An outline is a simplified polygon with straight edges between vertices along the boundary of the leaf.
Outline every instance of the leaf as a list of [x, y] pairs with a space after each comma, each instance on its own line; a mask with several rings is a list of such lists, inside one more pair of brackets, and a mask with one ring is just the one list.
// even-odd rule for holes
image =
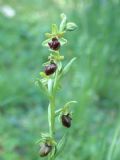
[[74, 57], [74, 58], [70, 60], [70, 61], [64, 68], [62, 72], [63, 75], [67, 73], [70, 69], [71, 66], [76, 59], [76, 57]]
[[65, 143], [67, 139], [67, 134], [64, 134], [63, 136], [57, 145], [57, 152], [55, 156], [58, 156], [63, 150], [64, 145], [65, 147]]
[[49, 156], [49, 159], [52, 160], [53, 157], [53, 160], [56, 153], [56, 147], [55, 145], [52, 149], [52, 151]]

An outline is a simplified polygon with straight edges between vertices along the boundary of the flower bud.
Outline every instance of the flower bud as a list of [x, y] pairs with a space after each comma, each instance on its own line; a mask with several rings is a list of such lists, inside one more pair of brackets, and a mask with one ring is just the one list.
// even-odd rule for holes
[[67, 127], [68, 128], [72, 127], [71, 126], [71, 121], [72, 119], [69, 114], [65, 115], [62, 115], [61, 118], [63, 126]]
[[43, 143], [40, 147], [40, 149], [39, 153], [41, 157], [45, 157], [46, 156], [51, 152], [52, 148], [52, 146], [47, 144], [46, 142], [44, 145]]
[[60, 47], [60, 43], [56, 37], [51, 39], [53, 40], [52, 41], [48, 43], [49, 47], [53, 50], [58, 50]]
[[78, 26], [74, 23], [70, 22], [68, 22], [66, 26], [66, 30], [69, 31], [74, 31], [77, 27]]
[[45, 71], [44, 71], [46, 75], [50, 75], [53, 74], [56, 70], [57, 69], [57, 65], [54, 63], [52, 63], [46, 66], [45, 67]]

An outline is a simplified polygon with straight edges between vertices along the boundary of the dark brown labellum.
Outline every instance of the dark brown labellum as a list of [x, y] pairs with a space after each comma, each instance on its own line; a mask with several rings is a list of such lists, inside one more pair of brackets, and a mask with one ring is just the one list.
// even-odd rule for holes
[[46, 156], [51, 152], [52, 148], [52, 146], [51, 146], [46, 143], [44, 145], [43, 143], [40, 147], [40, 149], [39, 153], [41, 157], [45, 157]]
[[50, 75], [54, 73], [56, 71], [57, 67], [58, 66], [54, 63], [52, 63], [46, 66], [45, 67], [45, 73], [46, 75]]
[[68, 128], [72, 127], [71, 126], [71, 121], [72, 119], [69, 114], [65, 115], [62, 115], [61, 118], [63, 126], [67, 127]]
[[58, 50], [60, 47], [60, 43], [56, 37], [51, 39], [53, 40], [52, 41], [48, 43], [49, 47], [53, 50]]

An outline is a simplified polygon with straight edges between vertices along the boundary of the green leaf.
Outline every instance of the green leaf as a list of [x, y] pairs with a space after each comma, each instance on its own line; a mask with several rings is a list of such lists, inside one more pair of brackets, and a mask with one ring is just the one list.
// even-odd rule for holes
[[52, 160], [53, 157], [53, 160], [56, 153], [56, 147], [55, 145], [52, 149], [52, 150], [49, 156], [49, 159]]
[[70, 70], [71, 66], [76, 59], [76, 57], [75, 57], [71, 59], [69, 63], [65, 66], [62, 72], [62, 75], [66, 74], [69, 70]]
[[64, 134], [64, 135], [61, 139], [57, 145], [57, 152], [55, 156], [57, 156], [62, 152], [65, 145], [65, 143], [67, 140], [67, 134]]

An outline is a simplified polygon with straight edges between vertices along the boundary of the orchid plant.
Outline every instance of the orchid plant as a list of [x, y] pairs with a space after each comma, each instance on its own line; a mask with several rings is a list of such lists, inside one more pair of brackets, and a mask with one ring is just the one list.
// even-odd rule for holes
[[56, 96], [57, 92], [61, 89], [61, 83], [60, 83], [62, 78], [70, 69], [72, 64], [76, 59], [75, 57], [70, 60], [66, 66], [62, 66], [62, 62], [64, 59], [64, 57], [60, 52], [61, 47], [67, 43], [67, 41], [64, 37], [65, 33], [68, 31], [73, 31], [77, 28], [76, 24], [72, 22], [68, 22], [67, 18], [65, 14], [61, 14], [61, 21], [60, 26], [55, 25], [57, 24], [52, 24], [52, 29], [51, 33], [47, 33], [45, 34], [47, 38], [42, 44], [43, 46], [47, 47], [50, 53], [48, 57], [48, 61], [47, 62], [43, 64], [44, 68], [44, 71], [40, 72], [40, 78], [36, 79], [36, 83], [46, 95], [49, 100], [48, 111], [48, 117], [49, 129], [48, 133], [41, 133], [41, 137], [39, 141], [38, 142], [40, 145], [40, 149], [39, 153], [41, 157], [46, 157], [50, 160], [55, 160], [56, 158], [61, 152], [66, 141], [66, 133], [58, 142], [55, 137], [56, 132], [55, 125], [55, 119], [58, 115], [60, 121], [64, 127], [69, 128], [71, 127], [72, 114], [70, 106], [72, 103], [76, 103], [76, 101], [70, 101], [66, 103], [63, 107], [56, 110]]

